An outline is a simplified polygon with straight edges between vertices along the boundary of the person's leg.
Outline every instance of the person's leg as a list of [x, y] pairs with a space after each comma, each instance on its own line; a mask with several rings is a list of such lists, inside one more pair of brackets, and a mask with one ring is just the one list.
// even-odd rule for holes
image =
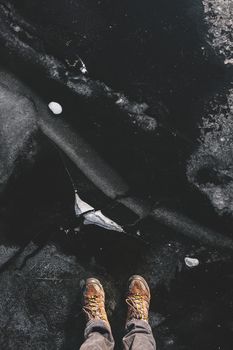
[[127, 296], [126, 301], [128, 305], [128, 310], [126, 326], [126, 333], [123, 339], [123, 350], [156, 350], [156, 345], [155, 340], [153, 336], [151, 328], [148, 321], [148, 315], [150, 300], [150, 290], [148, 285], [144, 278], [136, 275], [131, 277], [129, 281], [128, 295]]
[[105, 322], [101, 320], [96, 320], [98, 321], [89, 321], [87, 324], [84, 335], [85, 339], [85, 341], [81, 347], [80, 350], [91, 350], [95, 349], [102, 350], [110, 350], [114, 349], [114, 342], [110, 327], [107, 327]]
[[86, 315], [87, 319], [87, 323], [84, 335], [85, 340], [80, 349], [81, 350], [110, 350], [114, 349], [114, 340], [112, 334], [110, 325], [108, 321], [107, 315], [105, 309], [105, 295], [104, 290], [101, 284], [96, 278], [91, 278], [86, 281], [84, 293], [84, 305], [83, 309]]
[[147, 321], [134, 319], [127, 323], [126, 328], [126, 334], [123, 339], [123, 346], [124, 350], [132, 349], [143, 350], [155, 350], [156, 348], [156, 344], [152, 332], [150, 325], [146, 322]]

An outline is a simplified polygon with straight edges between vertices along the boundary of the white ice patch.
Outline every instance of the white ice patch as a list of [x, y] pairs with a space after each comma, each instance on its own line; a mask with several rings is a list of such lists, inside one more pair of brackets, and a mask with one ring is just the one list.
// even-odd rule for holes
[[87, 74], [88, 72], [86, 66], [82, 60], [83, 59], [80, 59], [81, 65], [80, 71], [84, 74]]
[[77, 217], [78, 217], [83, 214], [89, 211], [91, 211], [95, 209], [87, 203], [82, 200], [81, 199], [78, 194], [79, 193], [75, 192], [75, 212]]
[[16, 25], [16, 26], [13, 27], [14, 31], [18, 33], [19, 31], [20, 33], [21, 29], [20, 27]]
[[94, 208], [80, 198], [77, 192], [75, 192], [75, 212], [77, 217], [81, 216], [82, 215], [84, 219], [83, 223], [85, 224], [83, 225], [95, 225], [104, 228], [108, 230], [111, 230], [119, 232], [124, 232], [123, 228], [112, 220], [107, 217], [99, 210], [96, 211]]
[[185, 261], [186, 266], [190, 267], [191, 268], [195, 267], [199, 265], [199, 260], [196, 258], [185, 257], [184, 261]]
[[224, 64], [232, 64], [233, 66], [233, 58], [229, 58], [231, 59], [226, 59], [224, 60]]
[[111, 230], [120, 232], [124, 232], [123, 228], [110, 219], [104, 215], [102, 213], [99, 209], [98, 211], [95, 211], [84, 214], [84, 224], [86, 225], [90, 225], [90, 224], [99, 226], [108, 230]]
[[221, 188], [216, 188], [212, 195], [212, 199], [219, 210], [223, 210], [224, 209], [226, 205], [225, 200], [225, 194], [222, 190]]
[[120, 97], [116, 102], [116, 104], [123, 104], [127, 101], [122, 97]]
[[56, 115], [57, 115], [61, 114], [63, 109], [62, 110], [62, 106], [59, 103], [52, 101], [48, 104], [49, 109]]

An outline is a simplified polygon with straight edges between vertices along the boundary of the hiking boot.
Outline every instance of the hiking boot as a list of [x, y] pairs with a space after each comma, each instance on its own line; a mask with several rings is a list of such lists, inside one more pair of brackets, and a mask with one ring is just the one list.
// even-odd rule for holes
[[148, 285], [144, 278], [138, 275], [133, 275], [129, 280], [129, 284], [126, 302], [128, 305], [128, 310], [126, 323], [133, 319], [143, 320], [147, 322], [148, 322], [148, 316], [150, 300], [150, 290]]
[[83, 309], [86, 315], [87, 321], [94, 320], [101, 320], [105, 322], [110, 329], [110, 325], [107, 316], [105, 308], [105, 293], [103, 287], [98, 279], [94, 278], [90, 278], [86, 280], [85, 287], [83, 294], [84, 299], [83, 304], [84, 304]]

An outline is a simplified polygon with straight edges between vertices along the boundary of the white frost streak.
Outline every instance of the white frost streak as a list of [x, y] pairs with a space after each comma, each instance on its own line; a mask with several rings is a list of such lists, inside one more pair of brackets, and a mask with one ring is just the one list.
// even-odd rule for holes
[[119, 225], [104, 215], [102, 213], [100, 210], [96, 210], [91, 206], [87, 203], [82, 200], [81, 199], [78, 195], [76, 191], [75, 193], [75, 212], [77, 217], [81, 216], [82, 215], [84, 219], [83, 223], [85, 224], [83, 225], [95, 225], [106, 229], [109, 230], [120, 232], [124, 232], [123, 228]]

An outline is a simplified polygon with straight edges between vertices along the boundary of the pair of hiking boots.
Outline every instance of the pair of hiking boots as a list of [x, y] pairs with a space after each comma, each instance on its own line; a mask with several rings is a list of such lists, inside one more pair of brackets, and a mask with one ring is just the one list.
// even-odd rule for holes
[[[138, 275], [133, 275], [129, 280], [128, 289], [127, 291], [126, 302], [128, 305], [128, 309], [126, 323], [133, 319], [137, 319], [142, 320], [148, 322], [148, 316], [150, 300], [150, 290], [148, 285], [144, 278]], [[85, 288], [83, 294], [84, 297], [83, 302], [83, 311], [86, 313], [87, 321], [94, 320], [101, 320], [105, 322], [110, 329], [110, 326], [105, 308], [105, 293], [102, 285], [98, 279], [94, 278], [90, 278], [86, 280]]]

